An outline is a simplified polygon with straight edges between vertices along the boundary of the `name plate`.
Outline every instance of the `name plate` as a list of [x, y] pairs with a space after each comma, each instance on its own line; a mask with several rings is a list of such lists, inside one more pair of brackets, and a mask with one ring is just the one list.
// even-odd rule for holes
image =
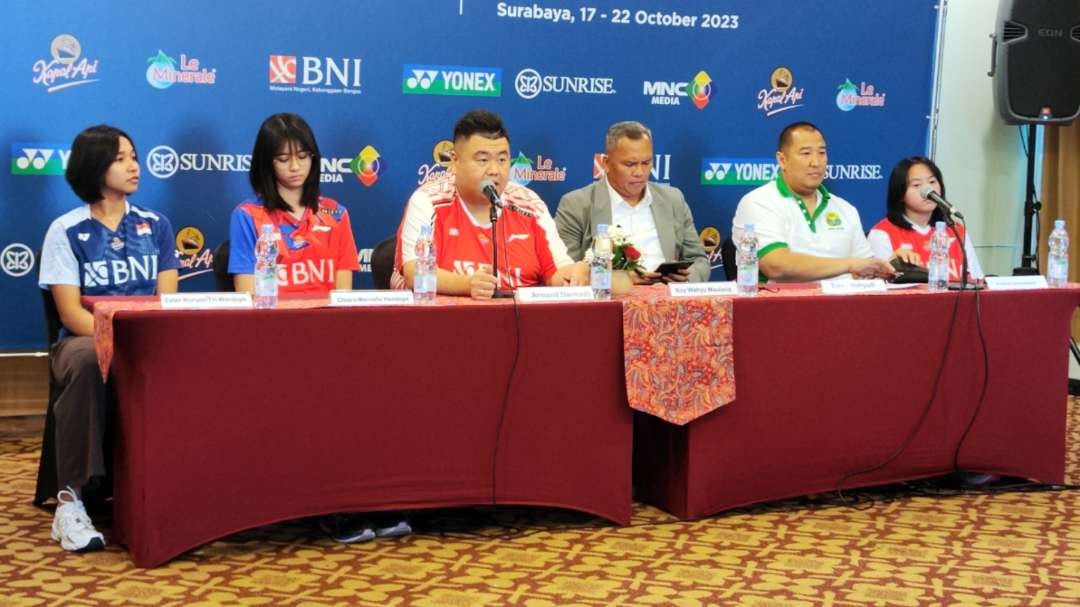
[[989, 289], [998, 290], [1019, 290], [1042, 289], [1048, 288], [1048, 284], [1045, 277], [1040, 275], [1033, 275], [1029, 276], [991, 277], [985, 277], [986, 284]]
[[517, 301], [523, 303], [554, 303], [574, 301], [590, 301], [594, 299], [592, 289], [588, 286], [569, 286], [567, 287], [521, 287], [516, 290]]
[[821, 289], [824, 294], [831, 295], [840, 295], [874, 293], [886, 293], [886, 286], [884, 280], [880, 279], [835, 279], [831, 280], [824, 280], [820, 282]]
[[672, 297], [717, 297], [738, 296], [738, 287], [736, 282], [731, 281], [729, 282], [680, 283], [669, 283], [669, 292]]
[[209, 293], [183, 293], [161, 294], [160, 299], [161, 307], [166, 310], [203, 309], [247, 309], [253, 307], [252, 296], [248, 293], [222, 293], [213, 292]]
[[415, 303], [413, 292], [409, 290], [331, 290], [330, 295], [330, 307], [379, 306], [409, 306]]

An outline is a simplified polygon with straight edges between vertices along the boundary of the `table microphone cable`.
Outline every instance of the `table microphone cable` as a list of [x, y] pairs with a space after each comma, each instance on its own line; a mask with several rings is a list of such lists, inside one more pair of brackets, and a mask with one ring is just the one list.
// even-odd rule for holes
[[981, 314], [980, 290], [975, 289], [975, 303], [976, 319], [983, 357], [983, 380], [979, 398], [972, 414], [956, 446], [953, 457], [953, 473], [960, 472], [959, 461], [960, 452], [981, 411], [988, 390], [990, 369], [989, 364], [989, 354]]
[[[519, 359], [521, 347], [521, 321], [516, 294], [512, 302], [514, 317], [515, 340], [513, 357], [506, 379], [491, 458], [491, 504], [497, 504], [497, 470], [498, 456], [501, 444], [501, 437], [509, 404], [509, 398]], [[506, 236], [506, 229], [504, 228], [502, 238], [507, 267], [507, 275], [510, 276]], [[496, 279], [496, 290], [500, 287], [498, 279]], [[493, 237], [493, 246], [497, 245], [497, 240]]]

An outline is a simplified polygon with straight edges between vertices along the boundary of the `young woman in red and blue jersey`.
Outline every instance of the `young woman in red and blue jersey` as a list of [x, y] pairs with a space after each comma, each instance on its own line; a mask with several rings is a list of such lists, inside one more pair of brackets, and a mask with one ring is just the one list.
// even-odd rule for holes
[[79, 552], [103, 549], [105, 539], [93, 526], [81, 499], [90, 488], [107, 486], [104, 438], [110, 415], [105, 383], [100, 374], [93, 338], [95, 318], [80, 304], [81, 295], [147, 295], [177, 291], [178, 265], [173, 228], [165, 216], [130, 203], [127, 197], [138, 190], [140, 169], [132, 138], [115, 127], [100, 125], [83, 130], [73, 142], [65, 176], [73, 191], [86, 203], [62, 215], [50, 225], [42, 247], [39, 288], [49, 290], [55, 302], [62, 326], [58, 341], [51, 345], [50, 374], [58, 390], [52, 404], [55, 426], [57, 503], [51, 535], [67, 550]]
[[278, 265], [279, 293], [325, 294], [334, 289], [352, 289], [354, 272], [359, 270], [356, 246], [347, 210], [334, 200], [320, 195], [320, 154], [314, 135], [305, 120], [296, 114], [282, 113], [268, 117], [260, 126], [252, 155], [249, 177], [256, 199], [242, 202], [233, 211], [230, 222], [230, 252], [228, 270], [233, 275], [236, 291], [254, 291], [255, 244], [263, 225], [273, 225], [276, 237], [280, 239]]

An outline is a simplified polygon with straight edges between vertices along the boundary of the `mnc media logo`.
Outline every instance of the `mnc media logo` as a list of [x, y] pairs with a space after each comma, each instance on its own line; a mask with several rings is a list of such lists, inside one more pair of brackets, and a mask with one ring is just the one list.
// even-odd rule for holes
[[352, 172], [360, 182], [367, 187], [372, 186], [378, 179], [380, 174], [385, 168], [380, 155], [376, 148], [368, 144], [353, 158], [350, 164], [350, 168]]
[[402, 84], [402, 92], [406, 94], [492, 97], [501, 97], [502, 85], [502, 72], [501, 68], [460, 66], [424, 65], [407, 64], [403, 67]]
[[650, 98], [651, 105], [681, 105], [681, 98], [688, 98], [699, 110], [704, 108], [709, 102], [713, 93], [712, 81], [708, 74], [702, 69], [688, 82], [660, 81], [643, 81], [643, 94]]
[[16, 142], [11, 145], [11, 175], [63, 175], [71, 152], [67, 145], [51, 143], [24, 143]]
[[766, 158], [721, 158], [714, 157], [702, 159], [700, 184], [708, 186], [758, 186], [773, 180], [778, 172], [778, 165], [774, 159]]

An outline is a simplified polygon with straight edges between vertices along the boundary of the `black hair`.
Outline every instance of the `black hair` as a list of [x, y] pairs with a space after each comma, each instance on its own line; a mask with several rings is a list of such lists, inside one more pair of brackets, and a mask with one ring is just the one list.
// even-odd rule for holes
[[73, 142], [64, 177], [78, 197], [89, 204], [102, 200], [103, 196], [102, 191], [107, 171], [115, 160], [119, 149], [119, 140], [121, 136], [131, 143], [134, 151], [134, 142], [126, 132], [111, 126], [102, 124], [87, 128], [78, 134]]
[[484, 110], [472, 110], [467, 112], [455, 123], [453, 131], [453, 142], [467, 139], [473, 135], [479, 135], [488, 139], [506, 138], [508, 142], [510, 138], [501, 118], [498, 114]]
[[785, 146], [790, 143], [792, 137], [792, 133], [797, 130], [804, 129], [811, 130], [820, 133], [820, 129], [815, 125], [807, 121], [799, 121], [787, 125], [781, 132], [778, 138], [777, 151], [782, 151]]
[[[941, 195], [945, 197], [945, 185], [941, 170], [931, 159], [921, 156], [911, 156], [901, 160], [896, 164], [891, 173], [888, 181], [886, 215], [889, 222], [903, 229], [911, 230], [913, 225], [904, 217], [905, 205], [904, 200], [908, 186], [908, 175], [911, 167], [922, 164], [928, 167], [940, 185]], [[945, 220], [944, 212], [939, 208], [935, 208], [931, 215], [930, 225]]]
[[309, 153], [311, 158], [311, 168], [303, 185], [300, 204], [314, 212], [318, 210], [321, 156], [311, 129], [304, 119], [298, 115], [290, 113], [279, 113], [269, 117], [261, 124], [255, 143], [250, 164], [249, 179], [254, 193], [267, 209], [288, 211], [290, 208], [277, 191], [277, 182], [274, 169], [274, 160], [285, 143], [294, 142], [299, 146], [300, 150]]

